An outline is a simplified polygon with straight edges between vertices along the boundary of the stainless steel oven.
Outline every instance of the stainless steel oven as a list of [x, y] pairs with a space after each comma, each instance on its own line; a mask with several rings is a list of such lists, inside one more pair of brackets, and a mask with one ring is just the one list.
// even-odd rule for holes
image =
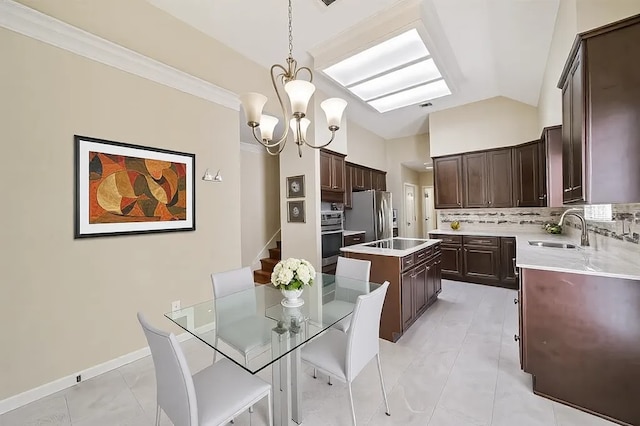
[[324, 267], [336, 263], [340, 254], [340, 248], [343, 247], [343, 242], [344, 220], [342, 211], [330, 210], [332, 211], [321, 211], [321, 232], [322, 254], [322, 266]]

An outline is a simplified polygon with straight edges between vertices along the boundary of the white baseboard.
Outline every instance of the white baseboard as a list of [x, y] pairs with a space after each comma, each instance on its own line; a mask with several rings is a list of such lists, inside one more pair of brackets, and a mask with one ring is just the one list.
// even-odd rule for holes
[[[138, 360], [150, 355], [150, 350], [148, 346], [143, 348], [78, 372], [61, 378], [5, 399], [0, 401], [0, 415], [33, 402], [37, 400], [68, 388], [77, 384], [76, 379], [77, 375], [82, 375], [82, 382]], [[178, 341], [183, 342], [194, 337], [188, 333], [183, 333], [175, 337], [179, 340]]]

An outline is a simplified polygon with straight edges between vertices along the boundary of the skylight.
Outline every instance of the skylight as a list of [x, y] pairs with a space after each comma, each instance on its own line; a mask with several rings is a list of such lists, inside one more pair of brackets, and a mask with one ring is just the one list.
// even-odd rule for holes
[[412, 29], [350, 57], [323, 70], [323, 72], [364, 101], [380, 112], [384, 112], [451, 94], [447, 85], [416, 29]]

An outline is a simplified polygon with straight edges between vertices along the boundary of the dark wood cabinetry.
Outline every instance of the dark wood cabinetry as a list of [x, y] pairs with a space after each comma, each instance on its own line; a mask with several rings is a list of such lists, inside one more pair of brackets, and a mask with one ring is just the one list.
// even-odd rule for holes
[[517, 283], [513, 270], [513, 258], [515, 258], [515, 239], [510, 237], [476, 236], [440, 234], [431, 234], [431, 238], [441, 240], [441, 276], [448, 279], [484, 284], [497, 285], [509, 288], [517, 288]]
[[540, 159], [541, 149], [541, 141], [536, 141], [513, 148], [514, 157], [513, 158], [514, 173], [515, 207], [535, 207], [545, 205], [545, 199], [542, 194], [546, 191], [541, 188], [546, 186], [546, 180], [544, 176], [541, 176], [541, 169], [545, 170], [544, 174], [546, 177], [546, 168], [543, 168], [544, 160]]
[[425, 312], [427, 308], [437, 300], [437, 296], [441, 291], [441, 255], [440, 244], [436, 244], [429, 247], [421, 249], [409, 255], [402, 257], [387, 256], [347, 251], [343, 253], [348, 257], [367, 260], [371, 260], [371, 280], [375, 282], [390, 281], [390, 286], [384, 304], [380, 329], [380, 337], [394, 342], [398, 340], [407, 329]]
[[524, 370], [533, 376], [533, 389], [535, 393], [609, 419], [624, 425], [640, 425], [640, 406], [637, 399], [640, 394], [640, 322], [638, 318], [638, 304], [640, 300], [640, 281], [620, 278], [530, 269], [521, 269], [521, 290], [518, 302], [520, 310], [520, 334], [516, 336], [521, 348], [521, 363]]
[[487, 186], [487, 165], [485, 152], [473, 153], [463, 155], [463, 190], [464, 194], [463, 203], [463, 207], [488, 207]]
[[462, 155], [434, 158], [434, 164], [435, 208], [458, 208], [462, 207], [463, 194], [462, 177]]
[[487, 174], [488, 178], [487, 182], [488, 206], [497, 208], [513, 206], [512, 156], [512, 149], [500, 149], [487, 152]]
[[356, 244], [360, 244], [365, 242], [365, 233], [363, 232], [361, 233], [346, 235], [344, 237], [344, 246], [348, 246]]
[[351, 163], [346, 163], [346, 176], [345, 194], [344, 198], [345, 208], [352, 208], [351, 201], [353, 192], [369, 190], [377, 190], [386, 191], [386, 172], [369, 168], [359, 165]]
[[516, 246], [515, 238], [501, 237], [500, 240], [500, 281], [507, 286], [517, 288], [517, 278], [515, 270]]
[[562, 90], [563, 126], [562, 130], [563, 148], [563, 190], [565, 203], [640, 203], [640, 168], [637, 163], [640, 156], [640, 127], [638, 123], [640, 115], [640, 26], [640, 14], [627, 19], [578, 35], [567, 61], [558, 85]]
[[344, 192], [345, 188], [345, 164], [343, 155], [321, 150], [320, 155], [320, 162], [321, 190], [337, 192]]

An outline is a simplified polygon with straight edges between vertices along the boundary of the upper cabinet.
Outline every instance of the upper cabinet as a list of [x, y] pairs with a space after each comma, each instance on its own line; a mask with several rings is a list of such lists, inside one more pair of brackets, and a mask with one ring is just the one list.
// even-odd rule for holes
[[543, 205], [544, 200], [542, 187], [546, 187], [546, 181], [540, 177], [541, 167], [540, 148], [541, 142], [536, 141], [513, 148], [514, 155], [513, 160], [514, 173], [515, 207], [535, 207]]
[[640, 153], [640, 70], [640, 14], [624, 20], [578, 35], [565, 66], [558, 86], [562, 91], [563, 124], [562, 131], [563, 197], [565, 203], [640, 203], [640, 168], [638, 164]]
[[434, 166], [435, 208], [461, 208], [463, 199], [462, 182], [462, 156], [459, 155], [445, 157], [435, 158], [433, 162]]
[[352, 198], [352, 192], [371, 190], [375, 190], [386, 191], [386, 172], [370, 168], [360, 165], [352, 163], [346, 163], [346, 173], [344, 201], [345, 208], [352, 208], [351, 202]]
[[467, 208], [478, 207], [511, 207], [513, 203], [512, 166], [512, 154], [511, 149], [500, 149], [491, 151], [463, 154], [463, 207]]
[[345, 189], [345, 166], [344, 155], [343, 155], [323, 150], [320, 153], [320, 173], [321, 191], [344, 193]]

